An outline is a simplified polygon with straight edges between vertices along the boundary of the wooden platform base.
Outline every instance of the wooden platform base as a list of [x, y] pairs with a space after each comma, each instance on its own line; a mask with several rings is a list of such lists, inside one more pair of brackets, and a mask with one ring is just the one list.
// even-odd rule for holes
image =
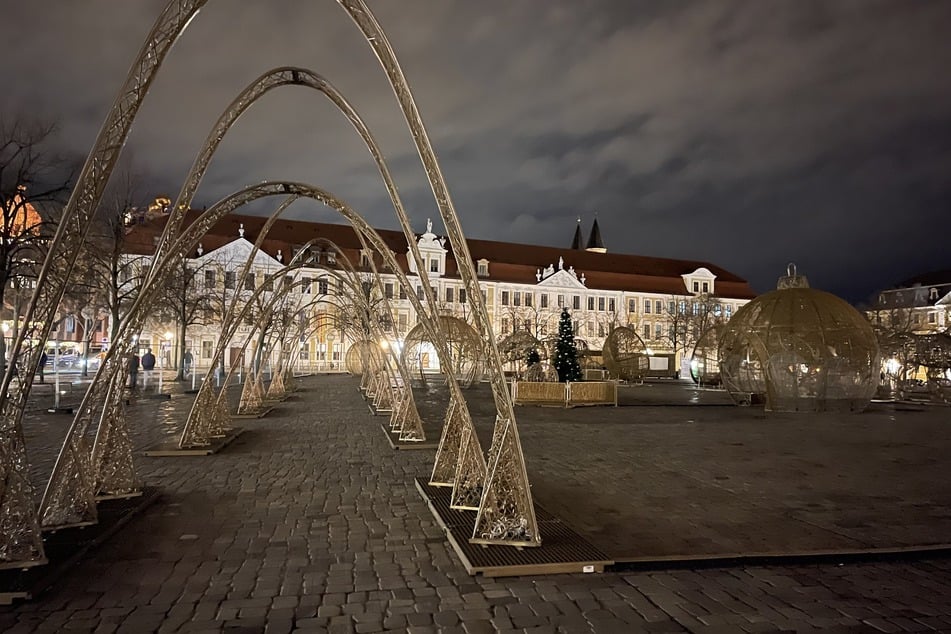
[[105, 542], [135, 516], [156, 501], [159, 497], [158, 490], [146, 486], [140, 496], [104, 500], [97, 505], [98, 522], [90, 526], [46, 532], [43, 535], [47, 564], [23, 569], [12, 569], [0, 570], [0, 605], [8, 605], [17, 600], [33, 599], [58, 581], [90, 551]]
[[486, 546], [469, 543], [477, 513], [471, 511], [458, 511], [450, 508], [451, 487], [432, 487], [425, 478], [416, 478], [416, 486], [437, 521], [444, 530], [450, 543], [470, 575], [480, 574], [491, 577], [530, 575], [602, 572], [615, 562], [568, 526], [537, 505], [535, 511], [543, 544], [538, 547]]
[[236, 413], [231, 414], [232, 419], [259, 419], [264, 417], [268, 415], [273, 409], [273, 407], [266, 407], [257, 413], [238, 414]]
[[391, 432], [387, 424], [381, 424], [380, 426], [386, 436], [391, 449], [398, 450], [417, 450], [438, 449], [438, 442], [433, 442], [428, 440], [415, 442], [413, 441], [400, 441], [398, 433]]
[[212, 439], [211, 444], [205, 447], [179, 448], [177, 440], [170, 440], [150, 446], [143, 451], [143, 455], [150, 457], [204, 456], [211, 455], [219, 452], [232, 442], [243, 433], [243, 429], [239, 427], [234, 427], [223, 437]]

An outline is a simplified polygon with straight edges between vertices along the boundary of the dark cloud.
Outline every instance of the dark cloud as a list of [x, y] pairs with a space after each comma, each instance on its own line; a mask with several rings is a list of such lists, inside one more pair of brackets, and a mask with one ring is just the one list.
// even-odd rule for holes
[[[475, 237], [567, 246], [579, 213], [589, 222], [595, 210], [609, 250], [661, 256], [708, 259], [750, 279], [758, 291], [768, 290], [789, 260], [797, 261], [815, 285], [856, 300], [923, 269], [950, 268], [946, 236], [935, 228], [947, 223], [951, 189], [951, 85], [946, 76], [951, 63], [951, 3], [890, 1], [658, 2], [583, 0], [568, 2], [481, 2], [404, 0], [371, 4], [399, 55], [438, 151], [465, 230]], [[254, 78], [275, 65], [300, 65], [327, 76], [361, 112], [388, 156], [417, 227], [436, 212], [419, 162], [377, 62], [335, 2], [233, 0], [208, 3], [173, 50], [143, 107], [128, 144], [148, 179], [147, 191], [175, 194], [208, 131], [228, 102]], [[66, 150], [87, 153], [133, 58], [164, 3], [156, 0], [7, 2], [0, 28], [0, 71], [7, 105], [59, 120]], [[367, 153], [328, 101], [299, 87], [271, 92], [244, 115], [225, 140], [195, 202], [199, 207], [265, 177], [310, 181], [338, 193], [380, 226], [396, 226]], [[297, 215], [330, 221], [330, 213], [305, 204]]]

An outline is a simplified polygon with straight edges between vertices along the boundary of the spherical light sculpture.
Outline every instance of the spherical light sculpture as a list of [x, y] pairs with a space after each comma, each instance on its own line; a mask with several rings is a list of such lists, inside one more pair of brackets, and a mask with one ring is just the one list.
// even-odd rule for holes
[[690, 361], [690, 375], [694, 382], [701, 386], [710, 386], [721, 385], [719, 354], [719, 345], [724, 328], [724, 324], [717, 324], [707, 329], [699, 338], [693, 350]]
[[622, 326], [614, 329], [610, 332], [604, 342], [602, 353], [604, 364], [613, 377], [626, 381], [641, 381], [649, 368], [649, 361], [643, 341], [632, 328]]
[[862, 315], [847, 303], [831, 294], [808, 287], [805, 277], [796, 274], [794, 265], [790, 265], [788, 275], [780, 279], [776, 290], [758, 297], [737, 311], [725, 328], [719, 347], [721, 377], [723, 384], [737, 403], [761, 398], [769, 411], [788, 411], [863, 410], [875, 393], [881, 368], [879, 348], [872, 328]]
[[[469, 385], [479, 378], [482, 360], [480, 338], [471, 325], [459, 318], [449, 315], [439, 315], [438, 320], [439, 330], [438, 335], [444, 339], [448, 350], [456, 377], [464, 385]], [[436, 353], [436, 346], [422, 324], [418, 324], [406, 335], [402, 352], [407, 369], [421, 373], [441, 371], [440, 361]]]
[[532, 350], [536, 350], [542, 358], [546, 353], [543, 344], [526, 330], [518, 330], [499, 341], [498, 348], [501, 359], [503, 363], [514, 364], [518, 366], [525, 366], [528, 355]]
[[355, 376], [362, 376], [366, 366], [372, 366], [379, 356], [381, 352], [380, 347], [373, 341], [366, 340], [353, 343], [349, 348], [345, 356], [345, 366], [348, 372]]

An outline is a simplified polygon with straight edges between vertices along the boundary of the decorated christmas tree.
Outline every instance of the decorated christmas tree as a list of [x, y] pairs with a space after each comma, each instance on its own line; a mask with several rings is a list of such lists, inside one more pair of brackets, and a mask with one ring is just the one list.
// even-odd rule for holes
[[583, 378], [577, 358], [571, 317], [565, 307], [561, 314], [559, 324], [558, 339], [555, 352], [554, 367], [557, 372], [561, 382], [572, 381], [579, 381]]

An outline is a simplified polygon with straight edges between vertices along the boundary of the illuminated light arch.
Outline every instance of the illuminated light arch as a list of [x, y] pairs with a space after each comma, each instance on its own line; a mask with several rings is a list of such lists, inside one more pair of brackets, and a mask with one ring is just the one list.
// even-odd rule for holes
[[[541, 544], [514, 415], [484, 300], [480, 297], [473, 264], [441, 170], [403, 73], [378, 22], [361, 0], [338, 0], [360, 29], [380, 61], [396, 95], [424, 165], [463, 279], [473, 302], [473, 314], [487, 348], [492, 389], [498, 412], [489, 458], [490, 469], [472, 539], [477, 542], [533, 546]], [[38, 288], [25, 315], [27, 322], [45, 324], [35, 333], [21, 332], [10, 353], [19, 355], [28, 334], [38, 334], [39, 341], [48, 338], [54, 314], [65, 289], [65, 280], [51, 280], [50, 261], [65, 261], [67, 271], [71, 271], [90, 227], [90, 221], [134, 119], [158, 68], [179, 36], [207, 0], [172, 0], [157, 20], [129, 74], [81, 172], [38, 279]], [[29, 478], [22, 432], [22, 414], [33, 380], [29, 377], [20, 391], [11, 397], [7, 396], [12, 374], [8, 369], [0, 389], [3, 400], [0, 409], [0, 445], [8, 457], [1, 466], [8, 484], [0, 501], [0, 514], [13, 528], [0, 544], [0, 564], [21, 566], [42, 563], [43, 553], [36, 513], [32, 511], [33, 491]], [[28, 364], [35, 364], [41, 348], [34, 346], [23, 355]]]

